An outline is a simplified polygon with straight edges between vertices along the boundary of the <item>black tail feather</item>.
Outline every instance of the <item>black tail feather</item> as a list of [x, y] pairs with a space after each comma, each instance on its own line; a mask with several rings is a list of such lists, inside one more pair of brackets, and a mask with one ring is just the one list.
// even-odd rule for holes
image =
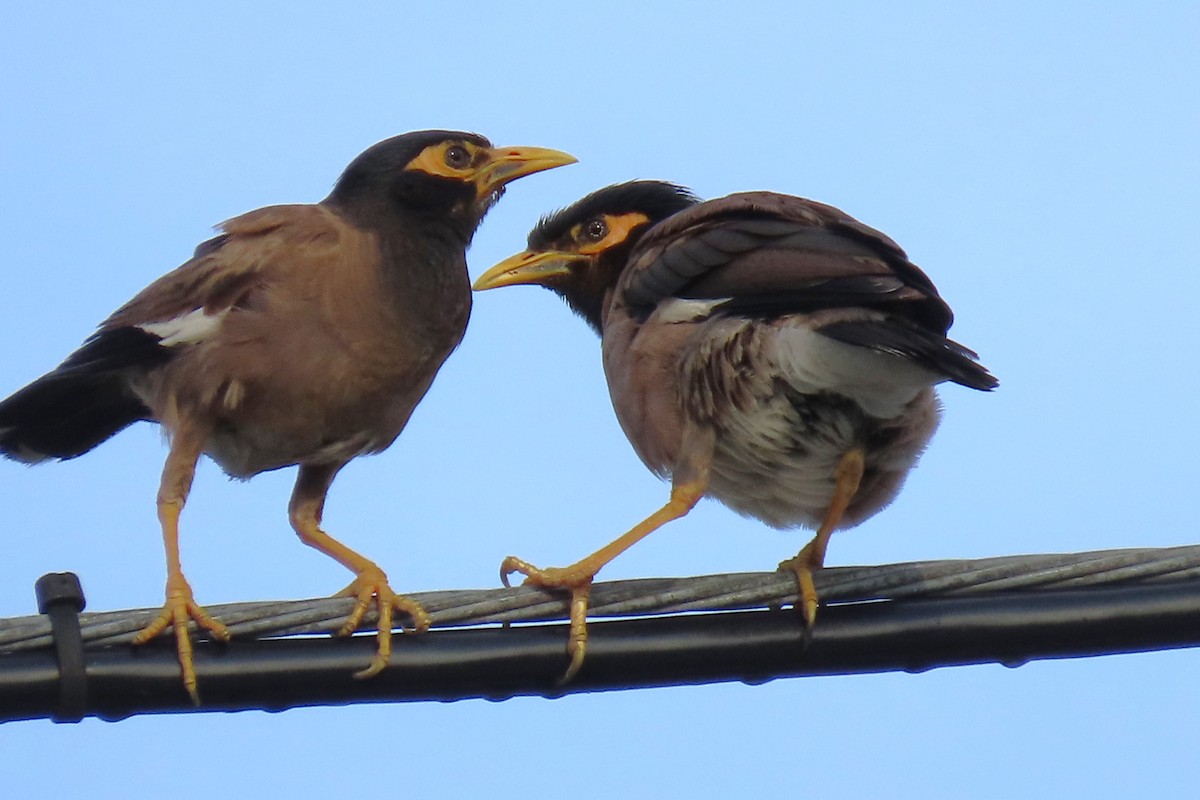
[[44, 376], [0, 402], [0, 454], [21, 462], [34, 463], [50, 458], [69, 459], [84, 454], [132, 423], [150, 418], [150, 410], [129, 391], [127, 375], [120, 372], [72, 374], [70, 370], [62, 372], [56, 371]]
[[1000, 382], [978, 361], [977, 353], [933, 331], [919, 327], [901, 319], [883, 320], [863, 320], [832, 323], [818, 329], [820, 333], [842, 342], [890, 353], [907, 358], [945, 376], [949, 380], [964, 386], [983, 391], [996, 389]]
[[170, 360], [171, 349], [160, 346], [158, 337], [137, 327], [103, 328], [88, 339], [57, 368], [0, 402], [0, 454], [22, 462], [35, 463], [49, 458], [68, 459], [84, 454], [132, 423], [151, 418], [151, 412], [130, 390], [130, 379], [146, 373]]

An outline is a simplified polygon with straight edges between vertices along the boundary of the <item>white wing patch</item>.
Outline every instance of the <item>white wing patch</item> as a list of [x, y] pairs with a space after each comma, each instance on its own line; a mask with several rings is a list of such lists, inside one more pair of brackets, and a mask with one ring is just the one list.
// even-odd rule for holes
[[159, 337], [161, 346], [172, 347], [200, 342], [216, 333], [229, 309], [224, 309], [214, 314], [206, 313], [203, 309], [199, 308], [188, 313], [172, 319], [160, 322], [143, 324], [138, 327], [146, 332]]
[[731, 298], [708, 299], [707, 300], [672, 298], [660, 303], [654, 314], [656, 321], [665, 324], [700, 321], [710, 316], [715, 308], [729, 301]]

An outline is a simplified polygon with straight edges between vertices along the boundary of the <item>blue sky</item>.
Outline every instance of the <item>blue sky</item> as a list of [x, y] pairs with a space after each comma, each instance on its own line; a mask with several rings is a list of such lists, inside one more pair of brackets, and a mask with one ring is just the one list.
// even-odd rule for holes
[[[895, 505], [859, 528], [833, 537], [830, 565], [1194, 543], [1199, 269], [1194, 230], [1200, 211], [1200, 11], [1191, 3], [1113, 4], [753, 3], [424, 5], [209, 4], [187, 9], [132, 3], [109, 7], [44, 2], [0, 9], [0, 233], [5, 304], [0, 319], [0, 395], [13, 391], [57, 364], [113, 309], [187, 256], [218, 221], [266, 204], [319, 201], [351, 158], [377, 139], [422, 127], [478, 130], [498, 144], [533, 144], [572, 151], [581, 163], [516, 183], [482, 225], [469, 256], [472, 277], [520, 247], [535, 218], [605, 184], [635, 178], [669, 178], [709, 198], [744, 189], [772, 189], [830, 202], [896, 239], [935, 281], [958, 315], [953, 336], [978, 351], [1003, 384], [994, 395], [947, 387], [943, 426]], [[1182, 652], [880, 675], [533, 699], [152, 717], [64, 726], [39, 721], [0, 727], [5, 794], [127, 798], [141, 780], [183, 799], [215, 792], [470, 797], [510, 790], [572, 796], [882, 795], [926, 798], [1186, 794], [1200, 779], [1195, 753], [1200, 652]], [[478, 296], [467, 337], [394, 447], [343, 470], [327, 504], [327, 529], [380, 562], [403, 591], [493, 586], [503, 555], [564, 565], [607, 541], [665, 501], [666, 489], [639, 464], [612, 416], [594, 335], [546, 291], [521, 287]], [[157, 429], [143, 424], [74, 462], [31, 468], [0, 462], [0, 617], [33, 613], [32, 582], [47, 570], [79, 571], [93, 610], [158, 604], [165, 570], [153, 503], [164, 452]], [[201, 602], [324, 596], [348, 582], [344, 569], [297, 543], [285, 520], [290, 470], [235, 484], [204, 464], [183, 519], [183, 563]], [[777, 532], [707, 501], [606, 568], [604, 579], [762, 570], [795, 553], [807, 535]]]

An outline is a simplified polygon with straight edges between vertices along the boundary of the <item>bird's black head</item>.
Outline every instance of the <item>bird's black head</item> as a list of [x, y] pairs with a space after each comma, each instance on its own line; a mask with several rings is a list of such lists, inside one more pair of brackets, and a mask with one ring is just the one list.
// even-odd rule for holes
[[525, 175], [574, 162], [574, 157], [560, 151], [528, 147], [493, 147], [487, 139], [475, 133], [435, 130], [406, 133], [377, 143], [355, 158], [342, 174], [325, 203], [342, 211], [355, 223], [364, 227], [391, 228], [397, 219], [412, 220], [427, 234], [447, 229], [468, 243], [482, 218], [503, 192], [506, 184]]
[[491, 268], [474, 283], [476, 291], [518, 284], [539, 284], [556, 292], [599, 333], [602, 326], [603, 310], [621, 275], [631, 250], [650, 228], [669, 217], [698, 203], [699, 199], [685, 187], [661, 181], [634, 181], [606, 187], [586, 196], [572, 205], [543, 217], [528, 235], [528, 249]]

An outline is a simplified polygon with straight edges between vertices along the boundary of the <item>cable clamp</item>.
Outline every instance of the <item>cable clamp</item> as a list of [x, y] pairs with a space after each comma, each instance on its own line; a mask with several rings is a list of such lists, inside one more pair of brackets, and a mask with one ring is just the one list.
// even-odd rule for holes
[[39, 612], [49, 616], [59, 670], [59, 707], [52, 717], [55, 722], [78, 722], [85, 716], [88, 692], [86, 666], [79, 616], [86, 604], [79, 578], [73, 573], [47, 573], [36, 581], [35, 590]]

